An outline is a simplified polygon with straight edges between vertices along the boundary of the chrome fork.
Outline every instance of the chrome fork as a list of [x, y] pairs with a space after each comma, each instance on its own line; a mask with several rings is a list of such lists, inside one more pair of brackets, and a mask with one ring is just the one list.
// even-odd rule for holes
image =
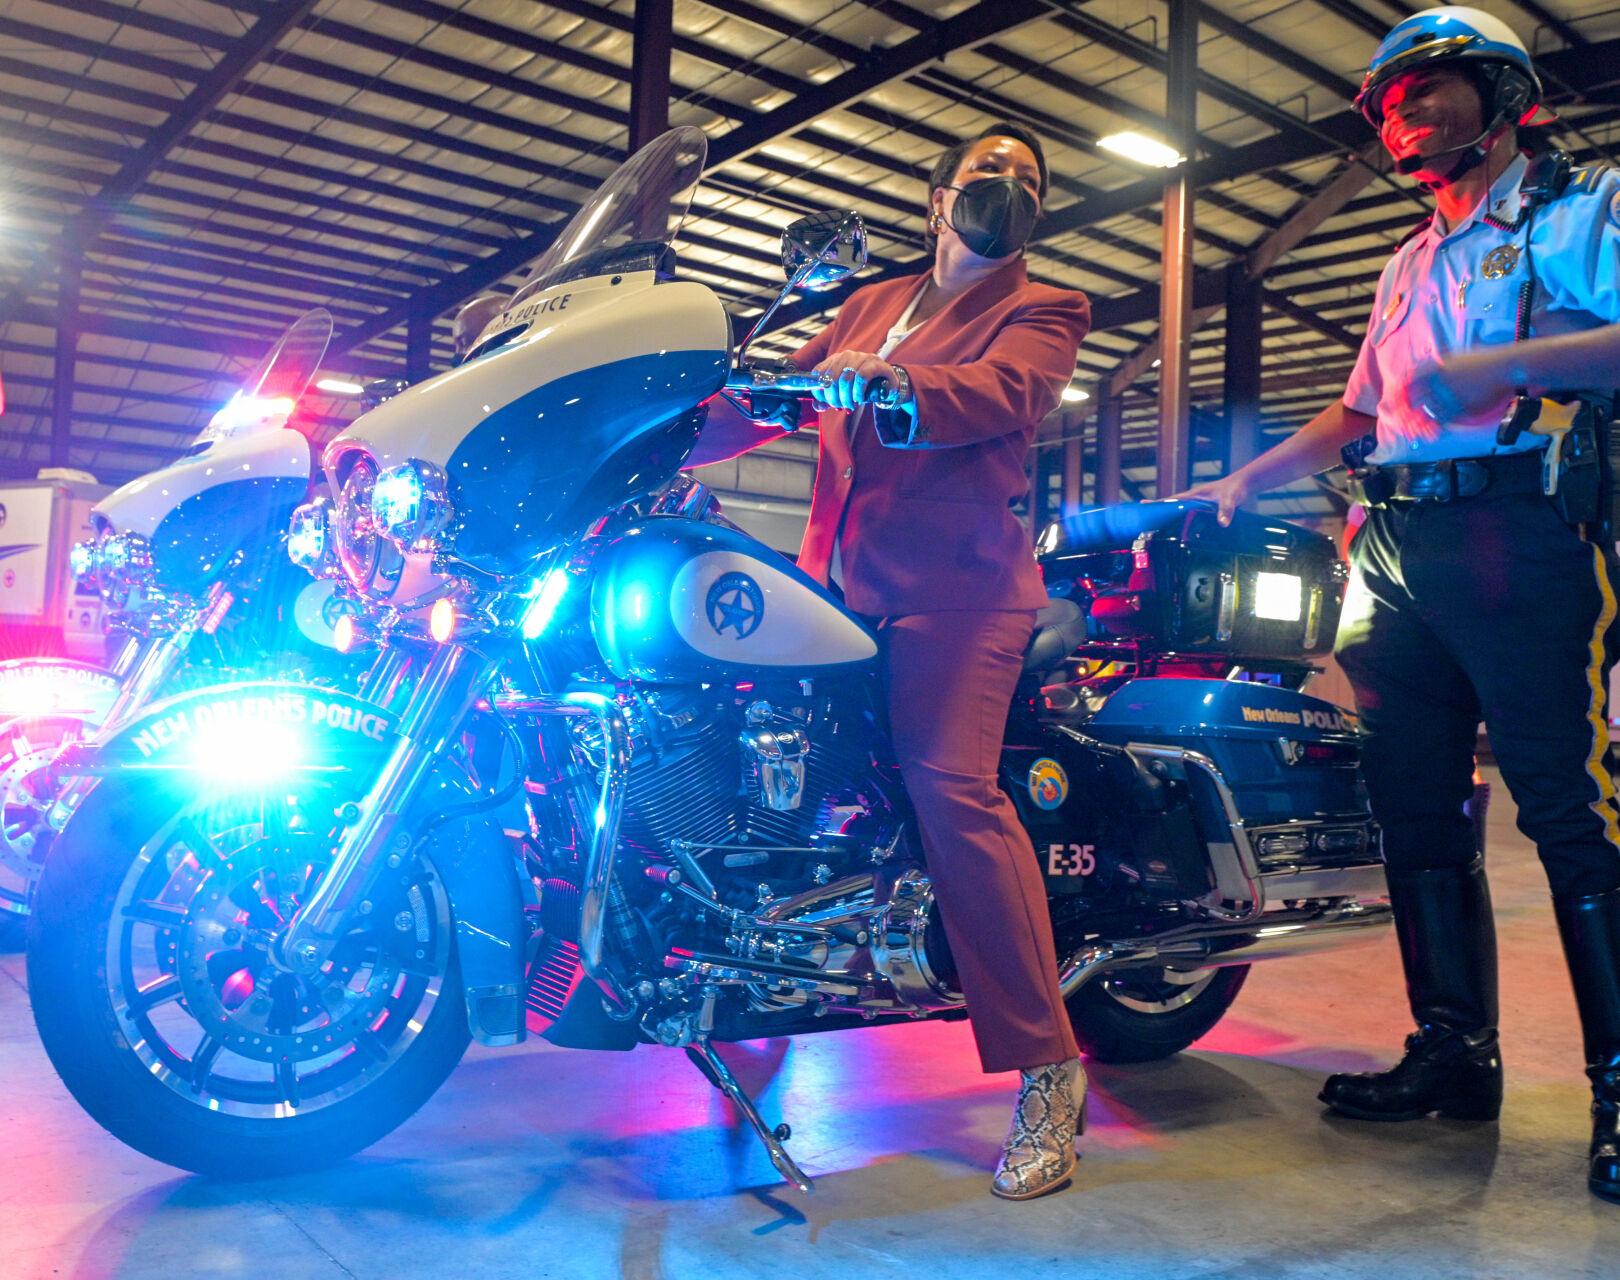
[[[122, 677], [122, 684], [101, 725], [91, 737], [105, 737], [147, 705], [182, 664], [196, 629], [192, 626], [168, 632], [131, 639], [120, 652], [112, 668], [113, 674]], [[64, 782], [57, 791], [46, 814], [46, 821], [52, 833], [59, 834], [100, 778], [94, 775], [81, 775]]]
[[401, 713], [395, 745], [371, 789], [358, 804], [344, 814], [345, 829], [330, 866], [307, 901], [297, 910], [271, 951], [282, 965], [296, 972], [311, 973], [323, 966], [343, 931], [351, 910], [363, 909], [406, 808], [439, 759], [448, 750], [496, 668], [496, 662], [458, 645], [443, 645], [433, 653]]

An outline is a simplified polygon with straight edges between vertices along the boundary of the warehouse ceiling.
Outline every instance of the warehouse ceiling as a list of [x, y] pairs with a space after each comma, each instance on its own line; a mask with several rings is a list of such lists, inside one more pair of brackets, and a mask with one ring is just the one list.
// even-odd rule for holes
[[[360, 380], [404, 373], [408, 320], [431, 321], [432, 367], [447, 367], [455, 304], [490, 287], [508, 288], [588, 191], [623, 158], [629, 137], [634, 0], [134, 0], [9, 0], [0, 10], [0, 472], [28, 476], [48, 460], [62, 264], [83, 249], [69, 463], [116, 482], [152, 468], [180, 451], [285, 325], [310, 306], [329, 307], [338, 327], [326, 371]], [[740, 320], [757, 314], [779, 284], [777, 236], [787, 222], [815, 208], [858, 208], [872, 233], [870, 279], [919, 269], [926, 171], [943, 147], [1001, 118], [1027, 123], [1046, 139], [1054, 185], [1029, 258], [1034, 276], [1088, 292], [1098, 324], [1081, 352], [1075, 385], [1092, 396], [1047, 424], [1050, 442], [1078, 435], [1102, 388], [1124, 393], [1127, 488], [1152, 478], [1162, 175], [1099, 149], [1097, 139], [1125, 128], [1166, 136], [1166, 8], [1149, 0], [675, 0], [670, 123], [699, 125], [711, 139], [710, 170], [684, 234], [683, 271], [714, 286]], [[1229, 272], [1266, 267], [1262, 429], [1293, 429], [1343, 386], [1382, 261], [1425, 211], [1410, 186], [1379, 173], [1370, 132], [1346, 105], [1383, 30], [1418, 7], [1400, 0], [1214, 0], [1200, 9], [1195, 292], [1194, 425], [1206, 457], [1216, 456], [1225, 347], [1220, 306]], [[1533, 46], [1564, 124], [1561, 140], [1583, 160], [1608, 161], [1620, 137], [1620, 9], [1603, 0], [1487, 0]], [[837, 295], [793, 304], [767, 346], [786, 352], [824, 321]], [[333, 431], [358, 410], [353, 397], [321, 396], [312, 405], [318, 430]]]

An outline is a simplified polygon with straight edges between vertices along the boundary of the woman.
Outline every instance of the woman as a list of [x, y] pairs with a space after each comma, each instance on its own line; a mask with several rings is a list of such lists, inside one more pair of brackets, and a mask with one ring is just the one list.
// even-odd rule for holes
[[[839, 579], [849, 607], [875, 621], [881, 637], [893, 739], [960, 974], [984, 1070], [1023, 1072], [1018, 1105], [991, 1189], [1001, 1197], [1023, 1200], [1061, 1188], [1072, 1175], [1085, 1078], [1058, 986], [1051, 926], [1036, 854], [996, 776], [1003, 730], [1037, 608], [1047, 603], [1028, 533], [1009, 508], [1027, 489], [1023, 465], [1037, 425], [1058, 403], [1090, 321], [1085, 296], [1028, 282], [1022, 254], [1048, 188], [1040, 142], [1021, 127], [1001, 124], [945, 153], [931, 175], [927, 227], [934, 254], [932, 271], [857, 290], [828, 327], [798, 352], [793, 363], [833, 379], [819, 397], [820, 451], [811, 512], [799, 564], [820, 580]], [[723, 422], [712, 423], [699, 450], [706, 462], [739, 452]], [[899, 408], [878, 411], [861, 404], [868, 384], [881, 377], [900, 391]], [[771, 439], [750, 426], [746, 448]], [[757, 398], [752, 411], [764, 416], [776, 407]]]

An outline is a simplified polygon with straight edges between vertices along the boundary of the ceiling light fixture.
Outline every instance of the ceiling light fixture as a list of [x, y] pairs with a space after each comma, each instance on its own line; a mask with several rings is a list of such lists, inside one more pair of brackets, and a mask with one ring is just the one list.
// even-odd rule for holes
[[1083, 389], [1071, 385], [1065, 388], [1062, 393], [1062, 400], [1069, 403], [1077, 403], [1086, 401], [1090, 399], [1090, 393]]
[[340, 395], [360, 395], [365, 389], [362, 384], [334, 377], [319, 379], [315, 384], [317, 389]]
[[1133, 162], [1149, 167], [1173, 168], [1185, 163], [1186, 158], [1169, 145], [1148, 135], [1135, 131], [1124, 131], [1100, 138], [1097, 143], [1099, 147]]

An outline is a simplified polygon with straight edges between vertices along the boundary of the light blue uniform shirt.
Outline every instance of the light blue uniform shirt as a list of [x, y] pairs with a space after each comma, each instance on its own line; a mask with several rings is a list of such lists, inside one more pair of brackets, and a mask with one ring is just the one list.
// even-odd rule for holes
[[1374, 463], [1424, 462], [1544, 448], [1547, 438], [1525, 433], [1511, 450], [1496, 447], [1495, 430], [1512, 406], [1511, 396], [1476, 420], [1435, 424], [1397, 394], [1417, 365], [1466, 349], [1514, 342], [1520, 292], [1532, 254], [1537, 285], [1529, 336], [1551, 336], [1620, 323], [1620, 173], [1609, 169], [1577, 169], [1564, 193], [1541, 207], [1535, 218], [1528, 256], [1524, 231], [1495, 227], [1486, 217], [1512, 226], [1520, 217], [1519, 190], [1528, 162], [1521, 156], [1500, 176], [1479, 206], [1453, 230], [1436, 214], [1430, 226], [1400, 247], [1381, 273], [1369, 326], [1342, 401], [1350, 408], [1377, 417], [1377, 448], [1367, 459]]

